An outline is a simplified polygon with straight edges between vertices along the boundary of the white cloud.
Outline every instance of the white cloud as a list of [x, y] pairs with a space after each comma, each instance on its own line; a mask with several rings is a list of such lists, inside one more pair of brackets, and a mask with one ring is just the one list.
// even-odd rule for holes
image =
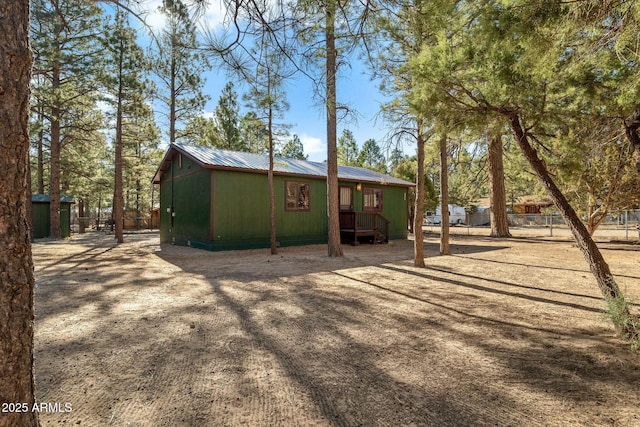
[[[148, 0], [143, 3], [140, 6], [146, 25], [156, 33], [164, 28], [166, 24], [166, 16], [158, 9], [162, 4], [162, 0]], [[203, 17], [199, 20], [204, 23], [208, 28], [215, 29], [219, 28], [223, 23], [226, 11], [222, 0], [214, 0], [209, 2], [208, 1]]]
[[151, 0], [145, 2], [140, 5], [140, 9], [142, 10], [142, 16], [145, 22], [145, 25], [149, 27], [153, 32], [156, 32], [164, 27], [166, 23], [166, 16], [159, 11], [159, 7], [161, 6], [162, 2], [161, 0]]
[[[97, 108], [105, 114], [106, 114], [110, 113], [113, 109], [113, 104], [104, 100], [98, 100], [96, 104]], [[107, 98], [114, 98], [107, 94], [103, 93], [102, 95], [106, 97]]]
[[209, 112], [205, 111], [201, 113], [200, 116], [206, 119], [213, 119], [215, 116], [215, 112], [213, 111]]
[[304, 147], [304, 152], [312, 157], [318, 157], [314, 155], [322, 154], [326, 154], [326, 145], [322, 139], [304, 134], [298, 135]]
[[207, 28], [216, 29], [222, 26], [225, 16], [226, 10], [223, 4], [222, 0], [216, 0], [210, 2], [207, 6], [204, 18], [205, 24]]

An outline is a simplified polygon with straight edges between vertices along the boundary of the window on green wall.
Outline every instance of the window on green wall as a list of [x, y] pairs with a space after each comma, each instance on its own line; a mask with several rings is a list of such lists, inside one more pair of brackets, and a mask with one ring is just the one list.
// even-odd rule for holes
[[310, 211], [310, 185], [307, 183], [295, 182], [285, 181], [286, 201], [285, 210], [290, 211]]
[[362, 191], [363, 193], [363, 210], [366, 211], [379, 212], [383, 210], [383, 190], [379, 188], [370, 188], [364, 187]]

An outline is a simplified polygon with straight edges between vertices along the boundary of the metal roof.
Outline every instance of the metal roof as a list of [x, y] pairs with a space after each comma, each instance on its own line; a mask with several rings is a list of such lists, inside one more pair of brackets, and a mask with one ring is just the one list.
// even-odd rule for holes
[[[32, 194], [31, 198], [32, 202], [39, 203], [49, 203], [51, 199], [50, 200], [50, 195], [46, 194]], [[61, 195], [60, 198], [60, 202], [63, 203], [75, 203], [73, 196], [69, 196]]]
[[[162, 175], [169, 167], [171, 158], [178, 152], [185, 154], [193, 159], [205, 168], [216, 169], [234, 169], [251, 172], [266, 173], [269, 167], [269, 155], [242, 152], [238, 152], [207, 147], [182, 144], [171, 144], [167, 151], [161, 164], [153, 179], [153, 183], [159, 183]], [[315, 162], [281, 157], [274, 157], [274, 173], [282, 175], [296, 175], [323, 178], [327, 176], [326, 163]], [[388, 175], [358, 167], [344, 166], [338, 166], [338, 178], [342, 180], [366, 182], [389, 185], [413, 186], [413, 183]]]

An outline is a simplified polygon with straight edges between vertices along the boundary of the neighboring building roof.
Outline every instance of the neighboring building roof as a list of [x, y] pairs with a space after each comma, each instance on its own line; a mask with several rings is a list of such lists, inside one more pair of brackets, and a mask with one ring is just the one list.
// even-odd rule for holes
[[517, 203], [525, 205], [552, 205], [553, 201], [547, 196], [530, 195], [526, 195], [517, 198]]
[[[204, 168], [238, 170], [257, 173], [267, 173], [269, 165], [268, 155], [231, 151], [213, 148], [181, 144], [171, 144], [153, 179], [153, 183], [159, 183], [164, 172], [169, 168], [171, 159], [177, 152], [182, 153], [192, 158]], [[327, 165], [323, 163], [279, 157], [274, 157], [274, 173], [281, 175], [295, 175], [321, 178], [326, 177], [326, 169]], [[413, 186], [413, 183], [381, 173], [358, 167], [344, 166], [338, 166], [338, 178], [343, 180], [402, 186]]]
[[[50, 195], [46, 194], [33, 194], [31, 198], [32, 202], [35, 203], [50, 203]], [[61, 195], [60, 198], [60, 202], [63, 203], [75, 203], [75, 199], [71, 196], [67, 196]]]
[[490, 198], [488, 197], [478, 198], [477, 201], [473, 204], [479, 208], [485, 208], [490, 206]]

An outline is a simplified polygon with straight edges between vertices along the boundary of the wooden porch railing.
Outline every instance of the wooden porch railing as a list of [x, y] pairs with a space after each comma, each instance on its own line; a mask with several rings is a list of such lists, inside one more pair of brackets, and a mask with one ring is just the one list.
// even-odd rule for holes
[[354, 245], [358, 243], [358, 237], [373, 237], [374, 242], [382, 242], [387, 243], [389, 236], [389, 225], [390, 221], [379, 213], [361, 212], [340, 212], [340, 217], [339, 215], [341, 235], [344, 239], [350, 240]]

